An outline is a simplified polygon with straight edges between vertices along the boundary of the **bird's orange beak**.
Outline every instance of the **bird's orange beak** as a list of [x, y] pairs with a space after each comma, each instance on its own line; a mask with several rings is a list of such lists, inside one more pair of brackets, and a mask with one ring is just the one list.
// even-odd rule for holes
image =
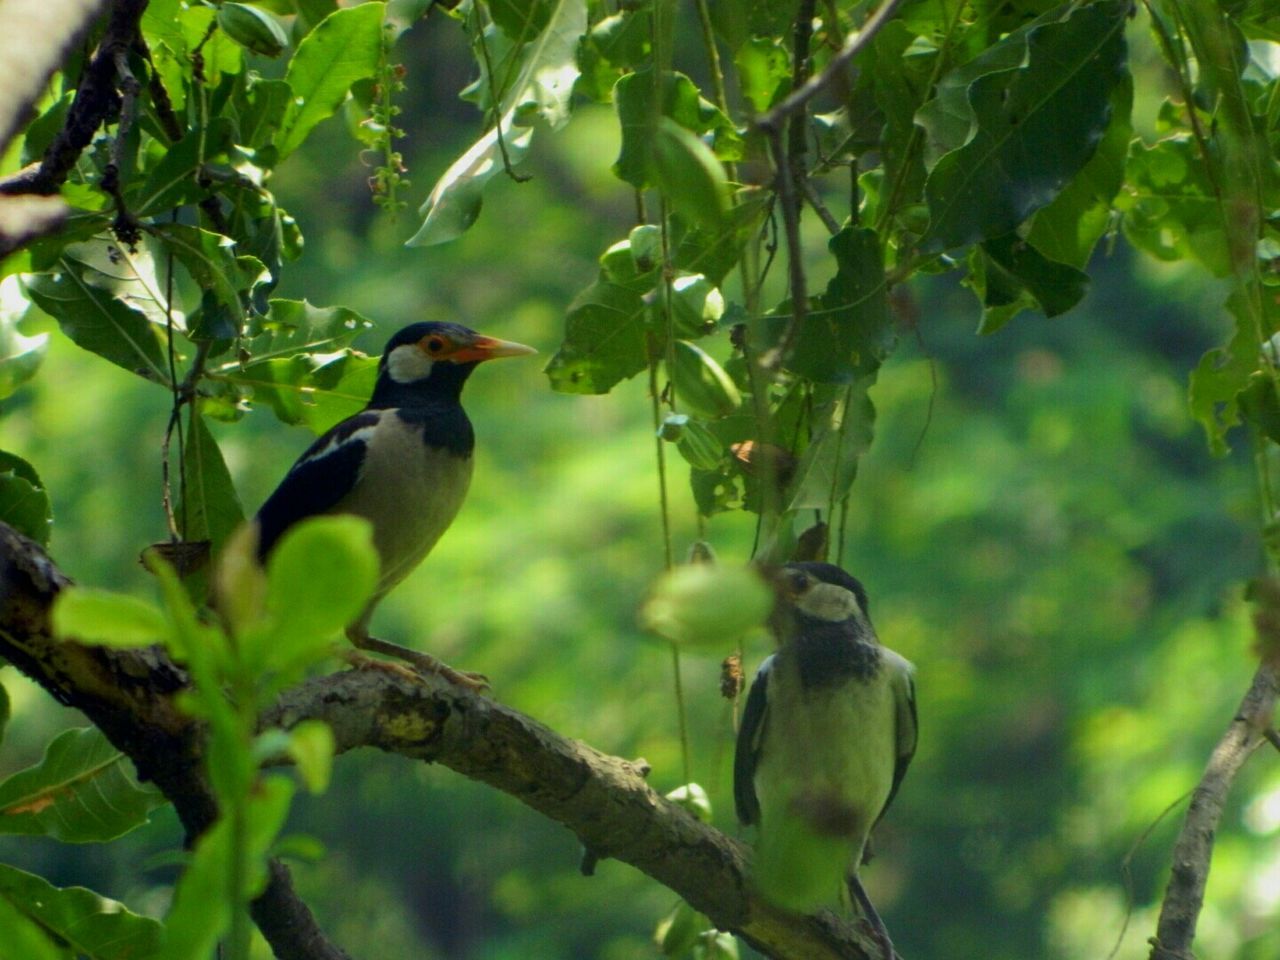
[[536, 349], [519, 343], [481, 335], [476, 337], [472, 344], [457, 351], [449, 358], [457, 362], [477, 362], [499, 358], [532, 355], [537, 353]]

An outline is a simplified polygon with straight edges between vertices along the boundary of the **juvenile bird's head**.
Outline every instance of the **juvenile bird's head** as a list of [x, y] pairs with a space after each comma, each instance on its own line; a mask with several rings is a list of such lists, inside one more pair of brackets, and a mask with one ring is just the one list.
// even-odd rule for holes
[[813, 562], [788, 563], [774, 573], [773, 580], [779, 598], [771, 622], [780, 640], [784, 641], [814, 628], [829, 630], [834, 627], [842, 627], [859, 638], [874, 639], [874, 632], [869, 617], [866, 591], [858, 580], [833, 564]]
[[388, 342], [379, 364], [379, 376], [371, 403], [405, 403], [407, 398], [457, 398], [467, 378], [475, 367], [485, 360], [534, 354], [536, 350], [528, 346], [483, 335], [460, 324], [434, 321], [411, 324], [401, 329]]

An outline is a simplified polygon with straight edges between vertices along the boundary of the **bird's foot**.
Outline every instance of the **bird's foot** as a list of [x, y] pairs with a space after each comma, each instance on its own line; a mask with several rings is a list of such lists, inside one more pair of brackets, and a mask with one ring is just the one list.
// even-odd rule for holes
[[408, 664], [413, 668], [356, 654], [362, 662], [357, 666], [387, 669], [420, 680], [423, 674], [434, 674], [456, 685], [478, 693], [488, 690], [490, 685], [487, 677], [482, 674], [457, 670], [431, 655], [372, 637], [353, 637], [352, 641], [358, 648], [397, 658]]

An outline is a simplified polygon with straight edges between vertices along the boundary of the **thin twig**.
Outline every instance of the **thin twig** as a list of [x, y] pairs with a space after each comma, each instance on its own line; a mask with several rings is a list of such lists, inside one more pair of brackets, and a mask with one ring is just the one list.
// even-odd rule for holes
[[1133, 879], [1131, 865], [1136, 853], [1163, 820], [1190, 796], [1190, 790], [1177, 798], [1165, 807], [1152, 822], [1148, 824], [1126, 853], [1121, 863], [1120, 870], [1125, 889], [1126, 905], [1124, 920], [1113, 947], [1105, 960], [1113, 960], [1121, 947], [1132, 917], [1135, 900]]
[[801, 178], [797, 178], [797, 185], [805, 200], [820, 218], [827, 229], [833, 235], [839, 232], [841, 225], [825, 204], [808, 176]]
[[770, 127], [766, 130], [775, 166], [779, 204], [781, 208], [788, 251], [789, 282], [791, 305], [791, 316], [781, 340], [775, 349], [761, 358], [761, 366], [770, 377], [784, 366], [806, 313], [808, 292], [800, 239], [798, 207], [791, 169], [784, 147], [782, 130]]
[[1215, 836], [1228, 794], [1236, 776], [1252, 752], [1271, 728], [1277, 699], [1280, 694], [1280, 677], [1275, 663], [1265, 660], [1258, 668], [1235, 716], [1212, 753], [1205, 771], [1193, 792], [1190, 806], [1174, 850], [1170, 878], [1162, 904], [1149, 960], [1182, 960], [1190, 956], [1211, 863]]
[[839, 54], [832, 59], [822, 73], [810, 78], [802, 87], [796, 90], [770, 110], [756, 119], [755, 124], [759, 129], [766, 131], [781, 129], [784, 120], [802, 109], [812, 98], [825, 89], [844, 68], [874, 37], [879, 30], [890, 20], [903, 0], [885, 0], [882, 4], [864, 23], [861, 29], [847, 38]]

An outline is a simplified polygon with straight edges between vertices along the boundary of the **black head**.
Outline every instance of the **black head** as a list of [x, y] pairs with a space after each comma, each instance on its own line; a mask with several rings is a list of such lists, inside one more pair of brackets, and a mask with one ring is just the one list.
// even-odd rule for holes
[[773, 576], [780, 601], [772, 622], [783, 639], [797, 631], [803, 631], [810, 626], [842, 625], [857, 634], [875, 636], [869, 617], [867, 593], [861, 582], [834, 564], [814, 562], [787, 563]]
[[420, 322], [404, 327], [389, 339], [379, 363], [379, 374], [370, 406], [405, 406], [437, 399], [457, 399], [467, 378], [475, 367], [485, 360], [534, 354], [535, 350], [524, 345], [483, 335], [460, 324], [445, 322]]

